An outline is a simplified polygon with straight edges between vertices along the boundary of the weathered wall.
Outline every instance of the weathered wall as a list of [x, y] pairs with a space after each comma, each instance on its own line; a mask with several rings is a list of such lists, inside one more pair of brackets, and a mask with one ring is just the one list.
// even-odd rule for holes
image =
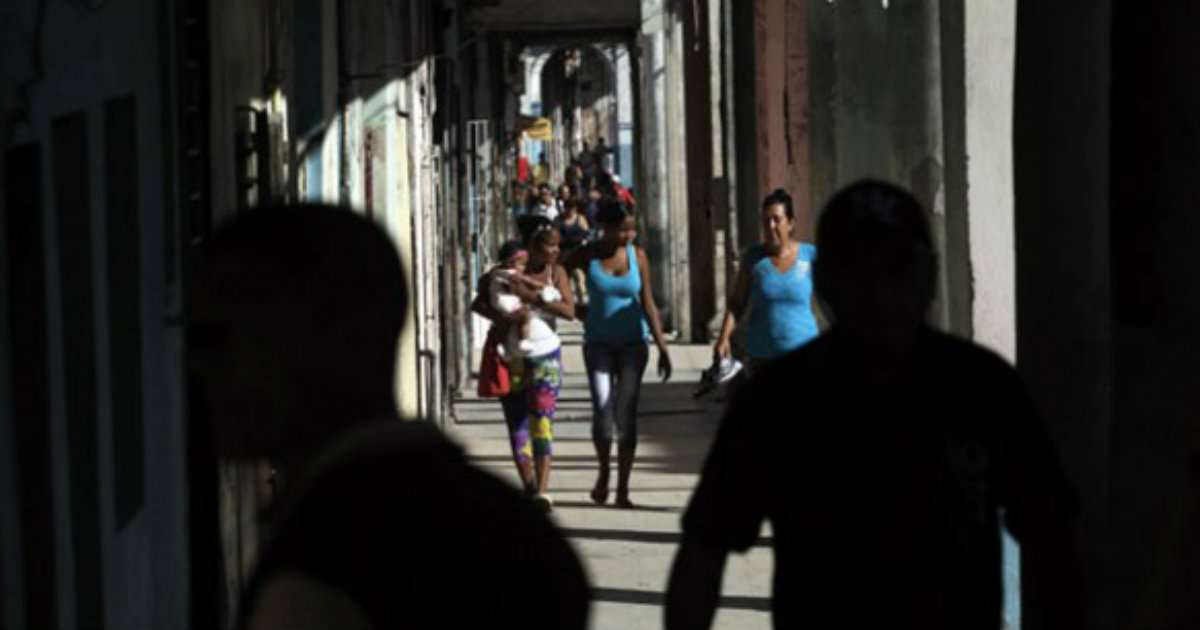
[[683, 22], [683, 2], [679, 0], [666, 0], [664, 4], [665, 94], [664, 104], [665, 112], [664, 142], [666, 166], [665, 175], [666, 203], [669, 220], [668, 236], [670, 247], [666, 263], [672, 276], [669, 303], [672, 307], [673, 328], [679, 332], [682, 339], [689, 340], [694, 330], [692, 319], [691, 268], [688, 225], [689, 217], [689, 185], [687, 165], [688, 141], [685, 123], [687, 114], [686, 97], [686, 71], [685, 30], [694, 26]]
[[761, 199], [777, 188], [785, 189], [794, 197], [796, 214], [796, 236], [806, 242], [812, 239], [812, 215], [810, 204], [808, 113], [808, 0], [756, 0], [753, 4], [754, 28], [753, 32], [755, 87], [757, 104], [756, 149], [757, 175], [755, 203], [741, 209], [757, 218]]
[[[2, 300], [9, 324], [0, 362], [11, 365], [3, 376], [20, 380], [18, 388], [6, 381], [0, 413], [0, 457], [16, 466], [0, 468], [5, 507], [0, 510], [6, 550], [1, 564], [4, 625], [11, 627], [180, 627], [187, 624], [188, 569], [180, 347], [177, 272], [173, 246], [172, 153], [164, 135], [172, 120], [165, 78], [171, 75], [170, 36], [162, 30], [172, 18], [160, 2], [127, 2], [90, 9], [86, 3], [47, 2], [39, 25], [34, 2], [4, 9], [3, 117], [16, 123], [3, 134], [4, 153], [23, 160], [2, 165], [24, 176], [5, 181], [4, 196], [20, 202], [4, 206], [5, 223], [23, 232], [3, 234], [7, 274]], [[28, 327], [30, 313], [39, 314], [37, 330]], [[24, 83], [28, 91], [10, 90], [13, 82]], [[37, 240], [17, 247], [18, 239]]]
[[[809, 92], [805, 139], [811, 153], [803, 185], [812, 189], [801, 194], [818, 207], [809, 223], [814, 223], [821, 204], [837, 189], [865, 177], [896, 182], [912, 191], [926, 208], [940, 260], [938, 292], [931, 318], [941, 327], [969, 337], [971, 330], [971, 282], [969, 263], [968, 177], [965, 138], [964, 56], [961, 3], [915, 0], [896, 3], [807, 3], [809, 51], [803, 66]], [[800, 66], [799, 56], [790, 63]]]
[[1013, 113], [1012, 109], [1016, 30], [1016, 0], [1005, 0], [985, 3], [965, 3], [965, 139], [966, 201], [969, 226], [971, 289], [971, 323], [973, 339], [995, 350], [1011, 361], [1016, 361], [1016, 299], [1013, 212]]
[[811, 156], [809, 174], [810, 187], [809, 202], [812, 209], [811, 223], [814, 230], [824, 204], [837, 189], [838, 146], [836, 141], [837, 119], [836, 97], [837, 81], [837, 40], [836, 31], [837, 7], [831, 2], [811, 2], [807, 8], [807, 37], [809, 53], [807, 67], [809, 98], [809, 151]]
[[[288, 139], [292, 136], [286, 108], [280, 109], [280, 105], [291, 99], [294, 92], [293, 54], [295, 42], [291, 4], [278, 0], [258, 0], [247, 2], [232, 0], [213, 0], [210, 4], [211, 69], [210, 150], [212, 211], [216, 223], [229, 216], [239, 207], [264, 202], [286, 189], [290, 174], [285, 169], [290, 163]], [[264, 153], [252, 156], [249, 170], [242, 171], [248, 160], [241, 151], [251, 126], [249, 108], [271, 112], [272, 119], [281, 125], [279, 132], [272, 133], [269, 146]], [[256, 188], [248, 195], [243, 185], [248, 177], [257, 177], [258, 171], [254, 168], [260, 160], [272, 163], [268, 170], [276, 175], [268, 188]]]
[[670, 223], [668, 205], [666, 139], [667, 130], [666, 101], [666, 29], [667, 22], [662, 0], [642, 0], [643, 21], [639, 41], [640, 67], [640, 148], [643, 184], [638, 192], [638, 200], [642, 212], [645, 235], [644, 245], [651, 260], [660, 262], [651, 266], [651, 280], [664, 327], [675, 328], [675, 307], [671, 299], [674, 294], [673, 275], [670, 271]]
[[691, 329], [685, 332], [692, 341], [704, 342], [710, 339], [709, 326], [716, 314], [716, 268], [714, 263], [713, 176], [713, 136], [711, 92], [712, 72], [710, 48], [714, 44], [708, 39], [710, 17], [707, 4], [686, 2], [683, 6], [682, 17], [684, 38], [682, 47], [685, 95], [684, 110], [686, 142], [687, 247]]

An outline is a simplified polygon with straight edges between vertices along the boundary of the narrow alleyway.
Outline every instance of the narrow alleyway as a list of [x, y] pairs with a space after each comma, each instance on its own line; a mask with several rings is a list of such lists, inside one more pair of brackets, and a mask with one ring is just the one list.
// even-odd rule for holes
[[[639, 418], [639, 449], [632, 482], [635, 511], [593, 505], [587, 495], [595, 478], [596, 465], [590, 438], [590, 405], [581, 352], [581, 328], [576, 324], [563, 327], [565, 377], [555, 429], [555, 460], [550, 490], [556, 502], [553, 518], [569, 537], [583, 560], [593, 586], [592, 627], [598, 630], [662, 628], [662, 602], [669, 570], [680, 536], [680, 517], [696, 483], [699, 470], [719, 420], [721, 400], [692, 400], [690, 393], [711, 356], [710, 346], [672, 345], [675, 373], [670, 383], [662, 384], [655, 373], [656, 358], [654, 349], [647, 369]], [[772, 560], [766, 531], [761, 542], [746, 556], [732, 556], [727, 566], [723, 595], [714, 628], [770, 628], [769, 598]], [[447, 431], [466, 448], [475, 463], [517, 485], [499, 405], [495, 400], [470, 397], [455, 401], [453, 420], [447, 423]]]

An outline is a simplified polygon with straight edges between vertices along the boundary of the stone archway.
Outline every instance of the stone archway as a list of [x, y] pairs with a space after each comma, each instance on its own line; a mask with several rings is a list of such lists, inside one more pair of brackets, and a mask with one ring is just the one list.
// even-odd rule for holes
[[[553, 119], [556, 133], [548, 156], [553, 174], [560, 175], [567, 164], [582, 151], [585, 144], [593, 149], [602, 137], [610, 147], [618, 132], [616, 92], [617, 78], [615, 69], [609, 59], [593, 46], [585, 46], [560, 48], [553, 53], [542, 69], [540, 77], [540, 90], [543, 106], [543, 115]], [[605, 167], [611, 168], [611, 158]]]

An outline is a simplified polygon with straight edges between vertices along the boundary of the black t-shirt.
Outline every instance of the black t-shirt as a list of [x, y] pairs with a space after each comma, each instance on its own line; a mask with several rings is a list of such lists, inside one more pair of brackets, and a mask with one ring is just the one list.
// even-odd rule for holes
[[1000, 358], [977, 346], [931, 330], [924, 330], [915, 351], [884, 378], [870, 379], [844, 359], [843, 340], [833, 331], [770, 364], [738, 391], [723, 421], [682, 524], [685, 535], [711, 547], [744, 552], [757, 540], [763, 518], [771, 521], [775, 559], [773, 610], [776, 627], [845, 627], [998, 628], [1002, 598], [999, 510], [1017, 540], [1031, 540], [1058, 530], [1071, 509], [1065, 483], [1049, 441], [1014, 370]]
[[281, 571], [300, 570], [336, 587], [359, 605], [376, 628], [478, 628], [482, 627], [585, 628], [590, 598], [583, 568], [572, 549], [546, 516], [501, 480], [467, 464], [460, 450], [427, 425], [395, 422], [397, 426], [364, 440], [324, 467], [285, 514], [263, 552], [243, 603], [252, 605], [265, 579]]

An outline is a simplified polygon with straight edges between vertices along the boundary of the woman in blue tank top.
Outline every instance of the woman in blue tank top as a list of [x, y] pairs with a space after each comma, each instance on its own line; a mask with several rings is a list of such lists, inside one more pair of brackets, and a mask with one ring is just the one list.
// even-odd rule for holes
[[584, 355], [593, 407], [592, 437], [599, 464], [599, 473], [591, 494], [593, 501], [601, 505], [608, 500], [610, 457], [615, 425], [618, 457], [617, 506], [627, 508], [633, 506], [629, 498], [629, 480], [637, 444], [637, 411], [641, 381], [649, 356], [647, 340], [652, 337], [659, 350], [659, 372], [665, 382], [671, 375], [671, 364], [650, 284], [649, 262], [644, 251], [632, 243], [636, 235], [636, 219], [626, 205], [615, 199], [603, 199], [596, 218], [604, 230], [601, 240], [577, 250], [567, 262], [567, 268], [581, 268], [585, 271], [588, 303], [584, 320]]
[[745, 351], [751, 371], [760, 363], [794, 350], [819, 333], [812, 309], [812, 285], [811, 266], [816, 257], [816, 246], [797, 241], [792, 236], [794, 213], [792, 198], [780, 188], [764, 199], [761, 214], [763, 241], [747, 252], [739, 269], [732, 293], [729, 297], [722, 330], [714, 347], [714, 354], [721, 358], [730, 356], [730, 337], [739, 320], [744, 316]]

